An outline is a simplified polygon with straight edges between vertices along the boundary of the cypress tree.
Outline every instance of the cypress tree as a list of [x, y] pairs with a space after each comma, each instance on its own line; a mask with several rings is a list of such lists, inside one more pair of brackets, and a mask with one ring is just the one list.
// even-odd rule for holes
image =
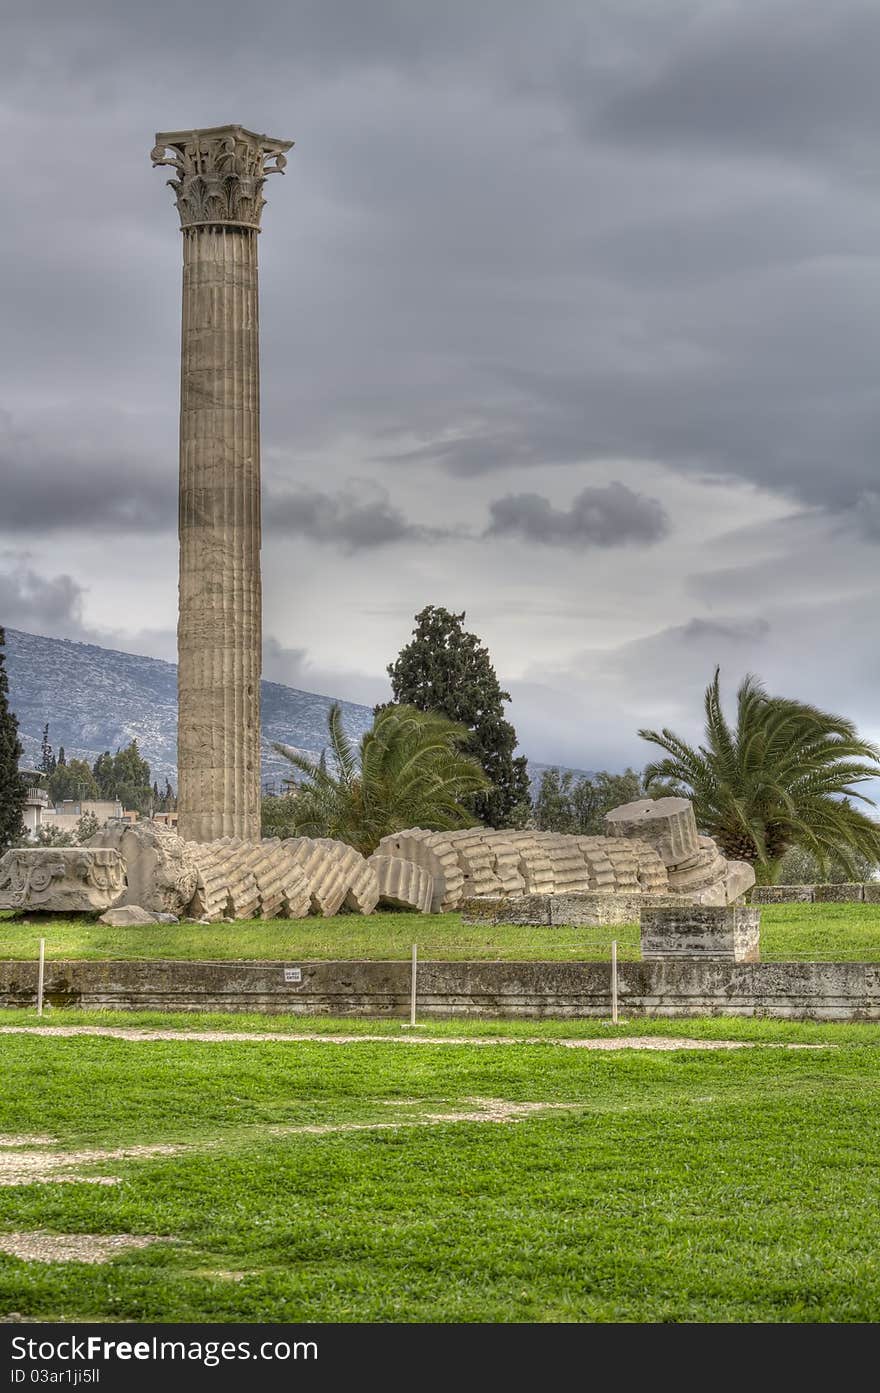
[[8, 679], [5, 667], [5, 632], [0, 626], [0, 852], [4, 851], [22, 835], [25, 784], [19, 772], [19, 765], [22, 749], [18, 736], [18, 722], [8, 705]]
[[47, 722], [44, 727], [42, 736], [41, 749], [41, 758], [39, 768], [44, 775], [48, 776], [54, 773], [57, 766], [56, 761], [51, 744], [49, 740], [49, 723]]
[[493, 786], [489, 791], [475, 796], [471, 803], [475, 816], [489, 826], [503, 828], [523, 825], [530, 812], [530, 789], [526, 757], [513, 757], [518, 740], [513, 726], [504, 716], [504, 703], [510, 701], [510, 694], [501, 688], [487, 649], [476, 636], [464, 629], [465, 612], [456, 615], [441, 607], [429, 606], [416, 615], [412, 639], [388, 668], [395, 702], [412, 705], [423, 711], [438, 711], [472, 731], [464, 751], [477, 759]]

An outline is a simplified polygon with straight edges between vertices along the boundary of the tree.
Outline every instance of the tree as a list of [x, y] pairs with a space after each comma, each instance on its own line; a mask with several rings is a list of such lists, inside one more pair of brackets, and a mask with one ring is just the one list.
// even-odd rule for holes
[[152, 794], [149, 763], [140, 756], [136, 739], [127, 746], [119, 750], [112, 757], [107, 750], [96, 760], [92, 770], [101, 799], [119, 799], [125, 809], [135, 809], [140, 812], [146, 812], [151, 808]]
[[280, 744], [275, 747], [304, 778], [288, 801], [293, 835], [331, 837], [349, 843], [367, 856], [373, 852], [383, 836], [415, 825], [441, 831], [473, 825], [474, 819], [463, 801], [486, 789], [488, 782], [475, 759], [462, 752], [468, 738], [467, 730], [433, 711], [424, 712], [407, 705], [386, 705], [375, 715], [372, 728], [363, 734], [356, 753], [343, 728], [340, 705], [334, 703], [328, 715], [329, 753], [316, 760]]
[[66, 800], [80, 801], [99, 798], [98, 786], [92, 770], [86, 761], [74, 758], [62, 764], [60, 758], [53, 773], [49, 774], [46, 785], [49, 796], [54, 803], [60, 803]]
[[23, 751], [18, 736], [18, 722], [8, 703], [8, 678], [5, 667], [5, 630], [0, 626], [0, 854], [20, 837], [23, 831], [23, 815], [26, 792], [25, 784], [19, 772], [19, 762]]
[[501, 688], [487, 649], [476, 636], [463, 628], [465, 612], [454, 614], [441, 607], [428, 606], [416, 615], [412, 639], [388, 668], [395, 703], [407, 704], [419, 710], [437, 712], [470, 730], [465, 751], [479, 762], [491, 786], [471, 799], [469, 804], [479, 820], [493, 827], [523, 826], [530, 813], [530, 790], [527, 761], [524, 756], [514, 757], [517, 741], [515, 729], [504, 717], [504, 703], [510, 701], [510, 694]]
[[830, 857], [823, 868], [814, 853], [800, 846], [792, 846], [783, 856], [779, 876], [779, 883], [783, 885], [809, 885], [821, 883], [835, 884], [854, 880], [860, 883], [876, 879], [878, 867], [876, 862], [855, 853], [851, 854], [850, 863], [847, 867], [836, 857]]
[[262, 837], [267, 838], [286, 838], [300, 835], [297, 830], [296, 796], [292, 794], [280, 795], [267, 795], [262, 798], [261, 811]]
[[64, 767], [66, 763], [66, 756], [63, 744], [59, 749], [56, 766], [57, 768]]
[[581, 835], [603, 835], [605, 815], [614, 807], [651, 795], [636, 772], [628, 768], [622, 775], [601, 771], [593, 775], [576, 778], [573, 772], [554, 768], [543, 771], [535, 804], [535, 818], [538, 829]]
[[52, 774], [56, 767], [56, 760], [54, 756], [52, 746], [49, 740], [49, 723], [47, 722], [43, 729], [41, 745], [41, 756], [39, 766], [40, 772], [47, 776]]
[[852, 798], [872, 806], [874, 801], [851, 786], [876, 778], [880, 772], [880, 749], [859, 737], [853, 722], [800, 701], [770, 696], [755, 676], [746, 676], [737, 693], [737, 723], [731, 728], [721, 708], [719, 668], [705, 694], [705, 744], [694, 748], [669, 731], [640, 730], [640, 736], [667, 751], [667, 757], [646, 766], [644, 777], [673, 780], [693, 802], [699, 827], [717, 841], [727, 858], [751, 861], [760, 883], [778, 883], [783, 856], [794, 845], [813, 853], [823, 868], [833, 857], [854, 873], [854, 858], [880, 859], [880, 824], [852, 805]]
[[78, 821], [74, 836], [76, 844], [85, 845], [99, 830], [100, 823], [94, 813], [88, 812], [81, 815]]

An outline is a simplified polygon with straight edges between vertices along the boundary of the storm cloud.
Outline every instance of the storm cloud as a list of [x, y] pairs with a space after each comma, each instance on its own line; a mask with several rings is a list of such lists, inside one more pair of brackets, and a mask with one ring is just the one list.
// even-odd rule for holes
[[634, 492], [625, 485], [615, 481], [603, 488], [586, 488], [577, 495], [568, 509], [554, 508], [545, 497], [532, 493], [509, 495], [490, 504], [491, 522], [486, 535], [519, 535], [530, 541], [551, 545], [610, 547], [633, 542], [651, 543], [659, 540], [668, 533], [670, 526], [668, 515], [659, 501]]
[[269, 495], [265, 509], [266, 526], [285, 538], [300, 537], [319, 543], [338, 543], [348, 552], [373, 549], [404, 541], [427, 542], [440, 539], [445, 533], [409, 521], [400, 509], [393, 505], [386, 490], [378, 486], [351, 483], [333, 495], [318, 490], [306, 489], [296, 492]]
[[[702, 691], [717, 660], [733, 682], [749, 664], [788, 693], [846, 708], [879, 734], [875, 665], [863, 639], [877, 610], [880, 305], [880, 179], [877, 174], [879, 8], [866, 0], [618, 0], [614, 5], [527, 1], [253, 0], [245, 24], [232, 0], [123, 6], [112, 0], [31, 0], [4, 20], [1, 171], [12, 213], [2, 224], [4, 332], [0, 339], [0, 548], [27, 551], [0, 589], [0, 621], [126, 643], [173, 646], [181, 238], [169, 190], [148, 160], [155, 130], [235, 121], [296, 141], [285, 178], [270, 180], [260, 242], [266, 629], [268, 666], [341, 697], [375, 689], [425, 603], [462, 610], [491, 652], [529, 754], [590, 768], [638, 758], [637, 726], [698, 721]], [[607, 584], [617, 547], [628, 561]]]

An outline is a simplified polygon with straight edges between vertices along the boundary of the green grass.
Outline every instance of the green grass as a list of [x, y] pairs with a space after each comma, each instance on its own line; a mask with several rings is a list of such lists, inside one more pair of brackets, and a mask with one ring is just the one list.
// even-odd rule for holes
[[[621, 961], [639, 957], [637, 925], [601, 929], [463, 925], [459, 914], [428, 916], [389, 912], [366, 917], [346, 915], [331, 919], [279, 920], [205, 926], [196, 924], [114, 929], [83, 919], [17, 922], [0, 917], [0, 959], [34, 958], [39, 937], [46, 937], [48, 959], [134, 959], [138, 958], [203, 959], [400, 959], [407, 958], [415, 941], [424, 960], [576, 961], [608, 958], [612, 938], [617, 938]], [[768, 906], [762, 909], [762, 956], [765, 961], [880, 961], [880, 903]]]
[[[812, 1031], [835, 1048], [799, 1052], [771, 1049], [673, 1054], [591, 1053], [553, 1048], [551, 1034], [597, 1032], [597, 1023], [458, 1024], [431, 1027], [439, 1043], [413, 1048], [387, 1043], [192, 1043], [0, 1035], [0, 1134], [49, 1133], [68, 1148], [168, 1142], [193, 1148], [172, 1156], [105, 1160], [97, 1170], [123, 1177], [117, 1186], [71, 1183], [0, 1188], [0, 1230], [156, 1234], [173, 1241], [96, 1266], [0, 1258], [0, 1309], [38, 1318], [227, 1321], [875, 1321], [880, 1319], [880, 1213], [876, 1159], [880, 1145], [880, 1052], [871, 1028], [718, 1021], [637, 1024], [638, 1033], [706, 1033], [792, 1040]], [[572, 1105], [515, 1123], [443, 1122], [385, 1130], [283, 1135], [278, 1127], [427, 1119], [475, 1097]], [[506, 1049], [440, 1044], [449, 1033], [508, 1034], [520, 1042]], [[344, 1021], [336, 1029], [399, 1030]], [[548, 1036], [548, 1043], [526, 1044], [524, 1033]]]

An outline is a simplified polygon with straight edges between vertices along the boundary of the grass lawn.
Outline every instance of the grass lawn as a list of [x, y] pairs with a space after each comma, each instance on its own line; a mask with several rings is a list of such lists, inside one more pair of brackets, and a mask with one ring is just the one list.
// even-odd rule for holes
[[[599, 1023], [446, 1024], [418, 1031], [432, 1040], [410, 1048], [388, 1041], [211, 1043], [0, 1034], [0, 1178], [21, 1164], [38, 1183], [0, 1183], [0, 1234], [148, 1235], [163, 1240], [100, 1265], [0, 1255], [0, 1311], [47, 1319], [327, 1321], [875, 1321], [880, 1319], [880, 1211], [876, 1159], [880, 1145], [880, 1050], [872, 1027], [714, 1021], [642, 1022], [621, 1031], [791, 1042], [820, 1038], [829, 1048], [650, 1053], [559, 1048], [552, 1036], [600, 1033]], [[335, 1022], [344, 1033], [405, 1034], [393, 1023]], [[3, 1012], [0, 1024], [32, 1022], [32, 1013]], [[514, 1041], [508, 1047], [478, 1045], [479, 1037]], [[222, 1023], [246, 1029], [252, 1019], [237, 1016]], [[306, 1028], [327, 1031], [332, 1023], [308, 1021]], [[134, 1156], [134, 1146], [168, 1148]], [[443, 1043], [453, 1033], [474, 1043]], [[86, 1017], [65, 1011], [63, 1025]], [[277, 1030], [283, 1017], [258, 1022]]]
[[[463, 925], [459, 914], [430, 916], [402, 913], [382, 913], [364, 917], [346, 914], [332, 919], [277, 920], [206, 926], [195, 924], [112, 929], [85, 919], [15, 922], [8, 916], [0, 916], [0, 959], [34, 958], [40, 935], [46, 937], [48, 959], [282, 959], [294, 954], [298, 960], [333, 959], [407, 959], [415, 941], [424, 960], [543, 960], [570, 961], [608, 958], [612, 938], [617, 938], [621, 960], [639, 958], [637, 925], [601, 929]], [[762, 907], [762, 958], [766, 961], [880, 961], [880, 904], [806, 904]]]

